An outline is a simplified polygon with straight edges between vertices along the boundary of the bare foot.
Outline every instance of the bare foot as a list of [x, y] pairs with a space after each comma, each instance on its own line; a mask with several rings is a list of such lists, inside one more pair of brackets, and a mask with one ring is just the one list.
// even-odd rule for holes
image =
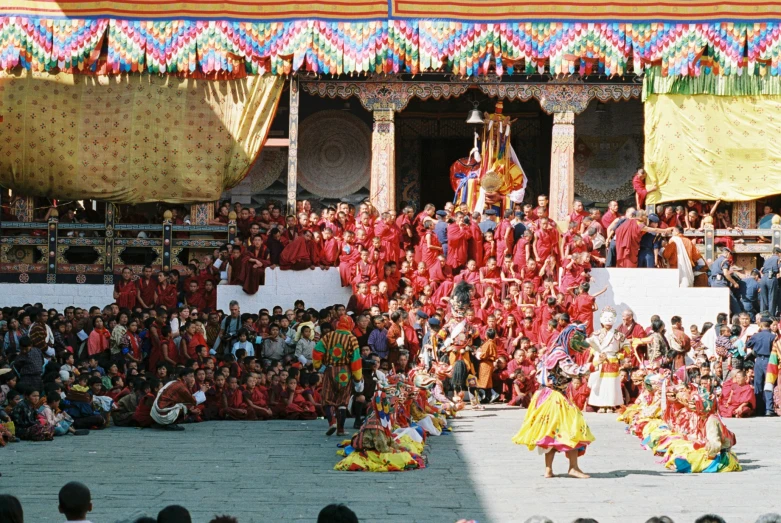
[[546, 468], [544, 477], [547, 478], [553, 478], [555, 477], [553, 473], [552, 468]]
[[591, 477], [587, 474], [576, 468], [575, 468], [568, 470], [568, 475], [571, 477], [579, 479], [587, 479]]

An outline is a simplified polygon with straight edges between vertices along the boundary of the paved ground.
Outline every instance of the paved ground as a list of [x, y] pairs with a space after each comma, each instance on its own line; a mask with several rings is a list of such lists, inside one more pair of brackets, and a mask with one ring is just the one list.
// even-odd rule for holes
[[[184, 504], [193, 512], [195, 522], [206, 522], [216, 513], [231, 513], [243, 523], [281, 521], [314, 522], [320, 507], [332, 502], [345, 502], [356, 511], [362, 522], [453, 522], [460, 517], [486, 522], [522, 522], [533, 514], [546, 514], [557, 523], [568, 523], [577, 517], [594, 517], [601, 523], [643, 523], [649, 516], [667, 514], [677, 523], [691, 523], [706, 511], [720, 514], [730, 523], [752, 523], [758, 514], [781, 510], [777, 487], [781, 456], [778, 451], [781, 419], [733, 420], [728, 424], [738, 435], [737, 451], [746, 471], [737, 474], [681, 475], [666, 472], [611, 415], [590, 414], [587, 418], [597, 439], [581, 464], [593, 480], [543, 479], [541, 457], [509, 442], [522, 421], [523, 411], [493, 405], [483, 412], [469, 413], [454, 424], [453, 434], [431, 439], [428, 469], [395, 474], [338, 473], [331, 470], [336, 461], [334, 441], [323, 436], [324, 422], [213, 422], [189, 427], [181, 433], [116, 428], [81, 438], [59, 438], [53, 443], [18, 443], [0, 450], [0, 493], [11, 493], [21, 498], [29, 522], [62, 521], [56, 511], [56, 495], [60, 486], [73, 478], [86, 482], [92, 488], [95, 509], [90, 518], [96, 523], [122, 521], [145, 512], [153, 514], [170, 503]], [[556, 472], [566, 472], [564, 460], [557, 458]]]

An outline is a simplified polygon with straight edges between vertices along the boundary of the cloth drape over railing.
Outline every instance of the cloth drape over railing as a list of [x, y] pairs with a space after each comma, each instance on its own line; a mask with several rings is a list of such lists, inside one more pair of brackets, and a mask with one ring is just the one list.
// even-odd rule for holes
[[777, 138], [781, 133], [781, 121], [777, 116], [781, 111], [781, 96], [651, 95], [645, 101], [645, 167], [648, 173], [647, 185], [659, 185], [659, 190], [648, 193], [646, 202], [652, 203], [686, 200], [703, 200], [748, 201], [775, 194], [781, 186], [781, 142]]
[[116, 203], [136, 203], [154, 201], [177, 203], [218, 200], [223, 191], [239, 184], [260, 152], [267, 136], [284, 83], [283, 77], [266, 75], [227, 80], [201, 80], [171, 76], [128, 74], [105, 77], [23, 71], [17, 75], [0, 72], [0, 106], [4, 115], [0, 137], [0, 185], [30, 196], [45, 196], [66, 199], [99, 199]]

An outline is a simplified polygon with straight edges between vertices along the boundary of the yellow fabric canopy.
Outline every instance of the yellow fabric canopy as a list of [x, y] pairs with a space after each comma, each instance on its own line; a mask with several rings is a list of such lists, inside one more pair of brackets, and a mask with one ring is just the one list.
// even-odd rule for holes
[[657, 185], [659, 189], [648, 194], [647, 203], [656, 203], [688, 199], [701, 200], [747, 201], [778, 193], [781, 188], [781, 120], [781, 96], [772, 96], [652, 95], [645, 101], [645, 168], [648, 174], [647, 185]]
[[0, 184], [26, 195], [66, 199], [98, 199], [119, 203], [135, 203], [155, 201], [178, 203], [217, 200], [224, 191], [240, 182], [260, 152], [269, 130], [284, 83], [280, 76], [253, 76], [230, 80], [205, 80], [143, 74], [129, 74], [112, 77], [24, 72], [16, 74], [0, 73], [0, 110], [4, 118], [0, 130]]

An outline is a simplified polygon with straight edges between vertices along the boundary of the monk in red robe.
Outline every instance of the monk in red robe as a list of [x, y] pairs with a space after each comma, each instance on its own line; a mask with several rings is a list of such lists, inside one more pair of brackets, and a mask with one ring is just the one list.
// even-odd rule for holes
[[331, 228], [325, 228], [322, 232], [322, 242], [320, 252], [320, 263], [322, 267], [339, 267], [340, 247], [339, 239], [335, 238]]
[[447, 232], [448, 244], [447, 263], [451, 268], [458, 269], [466, 264], [467, 260], [467, 243], [468, 235], [471, 235], [468, 228], [464, 223], [464, 214], [459, 212], [455, 216], [455, 223], [448, 225]]
[[354, 273], [354, 266], [360, 259], [360, 248], [354, 244], [354, 240], [355, 236], [353, 232], [345, 230], [339, 252], [339, 268], [342, 286], [344, 287], [351, 284]]
[[298, 236], [288, 245], [283, 250], [280, 256], [280, 268], [284, 270], [297, 270], [314, 269], [318, 262], [313, 241], [313, 237], [312, 232], [307, 230], [303, 234]]
[[731, 380], [724, 382], [722, 390], [721, 400], [719, 404], [719, 412], [722, 417], [749, 417], [753, 415], [756, 407], [756, 398], [754, 392], [753, 386], [747, 383], [746, 376], [744, 371], [738, 371]]
[[498, 259], [503, 259], [505, 252], [512, 252], [514, 242], [513, 231], [514, 227], [510, 221], [514, 212], [508, 209], [505, 213], [503, 219], [499, 221], [495, 230], [494, 235], [496, 242], [496, 253], [493, 255]]
[[566, 393], [567, 399], [581, 410], [585, 410], [588, 399], [591, 392], [587, 382], [584, 382], [581, 377], [576, 377], [568, 384]]
[[654, 191], [657, 187], [653, 185], [646, 186], [645, 182], [647, 174], [643, 168], [639, 168], [636, 172], [632, 180], [632, 184], [635, 191], [635, 198], [636, 208], [639, 210], [644, 209], [646, 197], [648, 193]]
[[[205, 400], [204, 390], [199, 391], [200, 399], [191, 392], [195, 382], [194, 370], [190, 367], [179, 370], [179, 378], [165, 385], [159, 392], [150, 412], [151, 417], [156, 423], [165, 427], [173, 427], [178, 422], [182, 421], [195, 422], [202, 421], [200, 404]], [[184, 430], [181, 426], [175, 430]]]
[[243, 255], [244, 263], [242, 276], [243, 282], [242, 284], [244, 292], [248, 294], [253, 294], [257, 293], [259, 286], [265, 284], [265, 270], [270, 264], [270, 256], [268, 250], [263, 244], [261, 236], [255, 236], [252, 240], [252, 246], [247, 249]]
[[238, 384], [238, 380], [236, 376], [228, 376], [226, 384], [224, 392], [223, 390], [221, 418], [231, 420], [240, 420], [253, 419], [254, 411], [251, 414], [246, 401], [245, 403], [243, 393]]
[[471, 221], [469, 228], [470, 235], [468, 243], [468, 253], [469, 259], [474, 259], [478, 267], [482, 267], [484, 263], [483, 242], [483, 234], [479, 226], [480, 214], [475, 212]]
[[142, 277], [138, 279], [136, 283], [138, 288], [137, 295], [137, 302], [144, 308], [150, 308], [155, 306], [155, 293], [157, 286], [157, 280], [152, 277], [153, 273], [152, 267], [147, 265], [143, 268]]
[[253, 374], [249, 374], [244, 379], [244, 385], [242, 390], [243, 400], [247, 406], [248, 416], [258, 420], [267, 420], [272, 418], [272, 412], [268, 405], [268, 396], [267, 391], [260, 387], [257, 382], [257, 378]]
[[660, 229], [647, 226], [647, 216], [644, 210], [636, 211], [634, 219], [629, 218], [615, 230], [617, 266], [627, 268], [637, 267], [639, 250], [640, 240], [645, 233], [649, 233], [661, 234], [668, 233], [669, 229]]
[[199, 288], [199, 283], [197, 279], [191, 279], [189, 283], [189, 290], [185, 294], [185, 302], [188, 307], [195, 307], [199, 310], [202, 310], [206, 308], [206, 301], [203, 292]]
[[535, 254], [535, 259], [539, 262], [544, 262], [549, 256], [553, 255], [558, 261], [559, 255], [559, 234], [553, 222], [547, 218], [540, 218], [540, 228], [535, 234], [535, 241], [533, 245], [533, 250]]
[[610, 201], [608, 205], [608, 209], [602, 216], [600, 222], [606, 232], [615, 219], [620, 218], [620, 215], [618, 214], [619, 206], [617, 201]]
[[307, 400], [303, 394], [303, 390], [298, 385], [296, 378], [289, 376], [282, 399], [285, 408], [284, 413], [284, 418], [290, 420], [313, 420], [317, 418], [317, 414], [314, 404]]
[[113, 297], [119, 307], [131, 310], [134, 308], [137, 300], [138, 289], [135, 282], [132, 277], [132, 272], [130, 268], [126, 267], [122, 271], [122, 279], [115, 284]]
[[169, 312], [177, 307], [177, 288], [169, 282], [169, 272], [158, 272], [158, 283], [155, 294], [155, 303], [157, 307], [164, 306]]
[[376, 265], [371, 262], [368, 249], [362, 249], [360, 253], [360, 260], [354, 265], [354, 274], [352, 280], [355, 289], [360, 282], [366, 283], [369, 285], [378, 283], [378, 279]]
[[580, 286], [580, 291], [573, 301], [570, 307], [570, 316], [572, 321], [576, 323], [586, 323], [586, 331], [589, 336], [593, 333], [593, 313], [597, 310], [596, 301], [596, 296], [589, 295], [590, 284], [586, 282]]
[[366, 282], [360, 282], [357, 286], [357, 293], [352, 295], [349, 300], [346, 307], [347, 311], [353, 312], [355, 314], [361, 314], [366, 310], [370, 309], [372, 305], [372, 298], [368, 291], [369, 287]]
[[381, 214], [381, 219], [377, 220], [374, 226], [374, 235], [380, 238], [382, 244], [385, 248], [389, 261], [399, 261], [399, 252], [402, 236], [401, 232], [395, 223], [393, 215], [389, 212], [385, 212]]
[[420, 252], [421, 254], [420, 259], [425, 263], [427, 267], [431, 267], [436, 262], [437, 258], [443, 251], [442, 247], [438, 239], [436, 234], [431, 226], [432, 222], [429, 221], [420, 245]]

